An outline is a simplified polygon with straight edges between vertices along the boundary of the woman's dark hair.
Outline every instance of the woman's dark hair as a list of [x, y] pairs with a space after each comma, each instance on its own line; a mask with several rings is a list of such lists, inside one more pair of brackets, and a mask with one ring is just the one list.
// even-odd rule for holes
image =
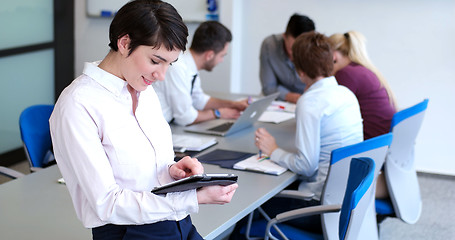
[[315, 29], [315, 25], [313, 21], [308, 17], [304, 15], [294, 14], [289, 19], [285, 33], [285, 35], [291, 36], [294, 38], [296, 38], [301, 34], [305, 32], [314, 31]]
[[320, 76], [324, 77], [328, 77], [332, 75], [333, 65], [333, 56], [330, 43], [328, 42], [328, 38], [322, 34], [313, 31], [311, 32], [303, 33], [297, 37], [292, 47], [294, 65], [298, 71], [303, 71], [309, 78], [313, 79]]
[[200, 25], [195, 31], [190, 49], [198, 53], [202, 53], [209, 50], [214, 50], [215, 54], [223, 50], [225, 46], [225, 44], [232, 41], [232, 35], [229, 29], [220, 23], [216, 21], [208, 21], [200, 24]]
[[159, 47], [163, 46], [170, 51], [177, 49], [185, 51], [187, 42], [188, 30], [181, 17], [173, 6], [165, 2], [158, 0], [135, 0], [124, 5], [116, 14], [110, 26], [109, 32], [110, 48], [115, 51], [118, 51], [117, 40], [127, 34], [131, 40], [129, 54], [131, 54], [138, 46], [143, 45], [155, 47]]

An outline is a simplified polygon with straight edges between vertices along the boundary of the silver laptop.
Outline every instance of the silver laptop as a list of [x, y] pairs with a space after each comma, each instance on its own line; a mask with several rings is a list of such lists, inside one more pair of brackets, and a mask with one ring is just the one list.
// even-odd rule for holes
[[262, 98], [255, 101], [248, 106], [237, 120], [221, 119], [210, 120], [185, 127], [184, 130], [188, 132], [207, 134], [221, 136], [225, 136], [241, 130], [252, 126], [272, 102], [272, 101], [278, 97], [279, 93], [278, 92]]

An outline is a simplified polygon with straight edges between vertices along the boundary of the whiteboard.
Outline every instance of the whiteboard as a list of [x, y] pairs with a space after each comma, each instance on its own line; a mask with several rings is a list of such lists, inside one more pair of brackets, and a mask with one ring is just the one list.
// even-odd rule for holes
[[[207, 5], [206, 0], [167, 0], [167, 2], [174, 6], [182, 17], [185, 22], [202, 22], [206, 20], [207, 9]], [[87, 15], [91, 17], [113, 17], [118, 10], [125, 4], [129, 1], [127, 0], [87, 0]]]

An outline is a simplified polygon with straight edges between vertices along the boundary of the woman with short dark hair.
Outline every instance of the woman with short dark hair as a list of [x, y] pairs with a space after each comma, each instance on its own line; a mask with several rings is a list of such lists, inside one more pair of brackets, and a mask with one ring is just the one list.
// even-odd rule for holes
[[203, 165], [194, 158], [186, 157], [175, 163], [170, 127], [163, 117], [159, 101], [153, 88], [149, 86], [156, 81], [163, 81], [167, 69], [185, 48], [187, 41], [188, 31], [179, 14], [170, 4], [157, 0], [139, 0], [129, 2], [118, 11], [111, 23], [109, 37], [111, 50], [101, 62], [86, 63], [83, 74], [77, 78], [61, 93], [50, 119], [50, 127], [56, 161], [65, 181], [78, 217], [86, 228], [92, 228], [93, 239], [203, 239], [192, 224], [189, 214], [198, 212], [198, 204], [220, 204], [229, 203], [238, 185], [205, 187], [200, 189], [157, 195], [150, 192], [153, 188], [191, 175], [203, 173]]

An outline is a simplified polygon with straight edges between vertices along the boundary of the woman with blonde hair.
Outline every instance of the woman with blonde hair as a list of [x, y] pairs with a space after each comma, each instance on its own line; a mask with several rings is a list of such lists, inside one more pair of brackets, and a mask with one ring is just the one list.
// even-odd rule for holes
[[[366, 41], [365, 37], [361, 33], [354, 31], [350, 31], [343, 34], [338, 33], [330, 36], [329, 41], [332, 47], [334, 59], [334, 74], [338, 83], [347, 87], [355, 94], [359, 103], [363, 122], [364, 140], [372, 138], [386, 133], [390, 131], [392, 117], [397, 111], [395, 98], [388, 83], [378, 69], [373, 65], [368, 56], [365, 45]], [[380, 174], [378, 178], [376, 193], [376, 198], [384, 198], [388, 197], [388, 191], [385, 182], [384, 175]]]
[[356, 96], [360, 106], [364, 127], [364, 140], [381, 135], [390, 131], [391, 120], [396, 110], [396, 102], [390, 87], [384, 77], [372, 63], [369, 58], [366, 50], [365, 41], [365, 37], [360, 33], [353, 30], [343, 34], [339, 33], [330, 36], [329, 41], [333, 49], [334, 61], [334, 74], [339, 84], [348, 87]]

